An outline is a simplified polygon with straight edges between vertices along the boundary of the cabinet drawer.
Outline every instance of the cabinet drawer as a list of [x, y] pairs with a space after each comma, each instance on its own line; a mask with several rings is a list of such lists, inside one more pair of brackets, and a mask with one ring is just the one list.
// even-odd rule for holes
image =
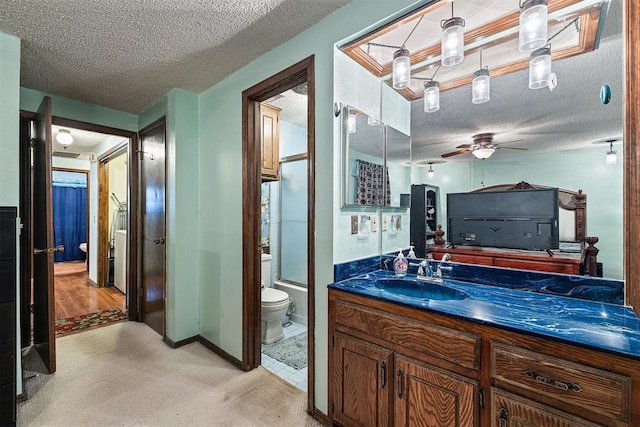
[[452, 256], [451, 261], [462, 263], [470, 264], [494, 266], [494, 258], [487, 256], [478, 256], [468, 255], [456, 254]]
[[564, 409], [564, 404], [569, 404], [624, 421], [628, 421], [630, 414], [631, 378], [588, 366], [511, 346], [492, 342], [491, 349], [491, 374], [498, 384], [506, 388], [510, 385], [552, 398], [553, 404]]
[[477, 370], [480, 366], [480, 350], [481, 338], [477, 335], [434, 325], [379, 311], [343, 301], [336, 301], [335, 308], [335, 315], [336, 323], [401, 345], [441, 359], [449, 361], [464, 367]]
[[577, 263], [574, 269], [574, 264], [538, 261], [497, 258], [496, 257], [494, 265], [498, 267], [513, 268], [527, 270], [542, 271], [547, 272], [569, 274], [578, 274], [578, 268]]

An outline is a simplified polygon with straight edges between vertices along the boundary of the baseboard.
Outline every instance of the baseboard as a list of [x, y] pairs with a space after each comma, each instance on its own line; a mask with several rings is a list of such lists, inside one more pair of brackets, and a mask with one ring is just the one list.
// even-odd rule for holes
[[332, 422], [329, 417], [318, 409], [314, 407], [313, 415], [312, 413], [313, 418], [325, 426], [333, 426]]
[[163, 342], [165, 342], [169, 347], [174, 348], [172, 349], [178, 348], [191, 343], [199, 341], [198, 336], [194, 336], [175, 342], [166, 336], [163, 337]]
[[225, 351], [201, 335], [197, 335], [197, 340], [206, 347], [239, 369], [242, 369], [242, 362]]
[[16, 395], [16, 403], [20, 403], [25, 401], [26, 399], [24, 395], [24, 394], [21, 393]]
[[95, 287], [99, 287], [97, 283], [91, 279], [89, 277], [87, 280], [89, 283], [90, 284]]

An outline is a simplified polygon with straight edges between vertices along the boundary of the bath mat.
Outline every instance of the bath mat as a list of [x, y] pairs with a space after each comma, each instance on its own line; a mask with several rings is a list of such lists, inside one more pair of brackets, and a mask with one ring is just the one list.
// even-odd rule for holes
[[116, 307], [98, 312], [74, 316], [63, 319], [57, 319], [55, 322], [55, 334], [59, 335], [82, 329], [128, 319], [126, 313]]
[[301, 369], [307, 366], [307, 348], [308, 346], [307, 333], [302, 333], [263, 347], [263, 353], [297, 370]]

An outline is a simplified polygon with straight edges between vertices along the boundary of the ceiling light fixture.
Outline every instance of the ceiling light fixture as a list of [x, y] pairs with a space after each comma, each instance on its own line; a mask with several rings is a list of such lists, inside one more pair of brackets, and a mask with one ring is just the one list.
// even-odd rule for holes
[[59, 130], [56, 136], [56, 139], [63, 147], [65, 150], [73, 141], [73, 137], [70, 132], [70, 130], [64, 129], [59, 129]]
[[441, 21], [442, 34], [441, 51], [441, 63], [445, 66], [454, 66], [462, 62], [464, 58], [464, 32], [465, 20], [459, 17], [454, 17], [453, 2], [452, 3], [452, 18]]
[[606, 154], [606, 163], [610, 165], [615, 165], [617, 162], [617, 152], [613, 150], [613, 142], [610, 142], [610, 149]]
[[495, 152], [495, 148], [487, 147], [481, 147], [472, 151], [473, 156], [477, 159], [482, 160], [484, 160], [490, 157]]
[[408, 87], [410, 79], [411, 64], [410, 63], [410, 54], [408, 50], [402, 47], [393, 54], [393, 88], [398, 89], [404, 89]]
[[489, 71], [488, 66], [482, 67], [482, 51], [480, 51], [480, 69], [474, 72], [472, 83], [472, 103], [477, 104], [488, 102], [490, 99], [490, 82]]
[[551, 78], [551, 66], [552, 60], [551, 58], [550, 47], [546, 47], [539, 48], [533, 51], [530, 56], [529, 71], [529, 89], [540, 89], [548, 86]]
[[433, 178], [435, 173], [433, 169], [432, 168], [432, 164], [430, 161], [429, 165], [429, 169], [427, 173], [427, 174], [429, 178]]
[[354, 111], [350, 108], [348, 109], [347, 120], [347, 131], [349, 134], [357, 132], [356, 131], [356, 116]]
[[524, 3], [520, 2], [519, 29], [519, 50], [525, 52], [531, 51], [539, 48], [547, 44], [548, 23], [548, 11], [547, 0], [525, 0]]
[[423, 94], [424, 104], [424, 111], [428, 113], [432, 113], [438, 111], [440, 108], [440, 83], [434, 80], [435, 76], [441, 67], [439, 65], [434, 74], [431, 78], [424, 81], [424, 90]]

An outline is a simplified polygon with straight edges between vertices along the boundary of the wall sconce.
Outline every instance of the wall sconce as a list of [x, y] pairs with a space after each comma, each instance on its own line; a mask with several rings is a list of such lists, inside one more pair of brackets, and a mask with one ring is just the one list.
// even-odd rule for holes
[[440, 109], [439, 82], [433, 80], [429, 80], [424, 82], [424, 91], [423, 95], [424, 101], [424, 111], [428, 113], [436, 112]]
[[356, 116], [354, 112], [351, 108], [348, 109], [347, 120], [347, 131], [349, 134], [357, 132], [356, 131]]
[[433, 178], [435, 174], [434, 170], [432, 168], [432, 164], [430, 161], [429, 165], [429, 169], [427, 173], [427, 174], [429, 178]]
[[73, 141], [73, 137], [70, 132], [70, 130], [64, 129], [59, 129], [58, 134], [57, 132], [56, 138], [57, 142], [61, 144], [65, 150]]
[[519, 28], [519, 50], [525, 52], [534, 50], [543, 46], [547, 43], [548, 23], [548, 11], [547, 0], [526, 0], [520, 3]]
[[610, 142], [610, 150], [606, 152], [606, 163], [610, 165], [615, 165], [617, 162], [617, 152], [613, 150], [613, 142]]
[[472, 103], [477, 104], [488, 102], [490, 99], [490, 82], [489, 71], [488, 67], [482, 67], [482, 51], [480, 51], [480, 69], [474, 72], [472, 83]]
[[551, 64], [552, 60], [551, 58], [550, 47], [542, 47], [532, 52], [530, 56], [529, 71], [529, 89], [538, 89], [548, 87], [551, 75]]
[[465, 20], [459, 17], [454, 17], [453, 5], [452, 1], [452, 18], [441, 21], [442, 34], [441, 51], [441, 63], [445, 66], [453, 66], [462, 62], [464, 58], [464, 32]]
[[408, 50], [402, 47], [393, 54], [393, 72], [392, 70], [393, 77], [393, 88], [398, 89], [403, 89], [409, 86], [410, 78], [410, 70], [411, 66], [410, 61], [410, 54]]
[[368, 116], [367, 120], [367, 124], [370, 126], [377, 126], [381, 125], [381, 122], [377, 120], [370, 116]]

